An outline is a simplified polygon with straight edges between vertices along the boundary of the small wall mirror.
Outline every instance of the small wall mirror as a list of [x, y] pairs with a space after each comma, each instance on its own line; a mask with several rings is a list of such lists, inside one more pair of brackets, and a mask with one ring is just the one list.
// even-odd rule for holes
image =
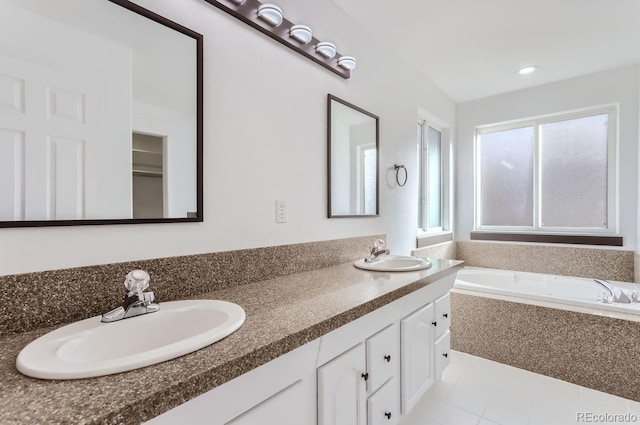
[[328, 100], [328, 218], [345, 217], [361, 217], [378, 216], [378, 176], [379, 118], [375, 115], [330, 94]]
[[202, 221], [202, 36], [182, 26], [126, 0], [0, 0], [0, 227]]

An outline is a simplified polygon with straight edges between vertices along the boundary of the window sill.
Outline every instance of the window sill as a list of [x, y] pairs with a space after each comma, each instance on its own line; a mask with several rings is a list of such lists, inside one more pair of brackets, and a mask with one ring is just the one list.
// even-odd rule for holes
[[452, 241], [453, 239], [453, 233], [450, 231], [442, 231], [444, 232], [430, 233], [422, 232], [418, 233], [417, 238], [416, 248], [421, 248], [434, 245], [445, 242]]
[[476, 231], [472, 231], [470, 235], [471, 240], [509, 241], [514, 242], [527, 242], [548, 243], [569, 244], [592, 245], [619, 246], [623, 246], [623, 236], [589, 235], [567, 234], [520, 233], [510, 232]]

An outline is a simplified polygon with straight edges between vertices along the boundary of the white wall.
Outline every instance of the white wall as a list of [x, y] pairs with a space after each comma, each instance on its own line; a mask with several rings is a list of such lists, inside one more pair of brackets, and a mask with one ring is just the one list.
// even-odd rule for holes
[[469, 240], [470, 233], [473, 229], [473, 150], [474, 128], [479, 125], [509, 121], [613, 103], [619, 104], [618, 163], [619, 225], [620, 234], [624, 237], [624, 249], [635, 249], [637, 239], [638, 177], [637, 172], [638, 154], [639, 90], [639, 65], [634, 65], [590, 75], [468, 102], [457, 105], [456, 193], [456, 239], [463, 241]]
[[[410, 69], [361, 28], [331, 0], [306, 1], [284, 0], [278, 2], [288, 19], [310, 25], [317, 37], [335, 42], [340, 53], [355, 55], [359, 64], [350, 80], [344, 80], [203, 1], [137, 0], [139, 4], [205, 35], [204, 138], [204, 223], [0, 229], [0, 275], [122, 261], [247, 248], [386, 233], [391, 251], [408, 254], [414, 246], [417, 217], [417, 183], [415, 125], [417, 107], [422, 107], [447, 122], [454, 124], [455, 106], [439, 89]], [[326, 93], [331, 93], [380, 116], [380, 218], [327, 219], [326, 132]], [[396, 187], [393, 171], [394, 163], [407, 165], [410, 179], [405, 187]], [[287, 201], [288, 224], [275, 224], [275, 199]]]

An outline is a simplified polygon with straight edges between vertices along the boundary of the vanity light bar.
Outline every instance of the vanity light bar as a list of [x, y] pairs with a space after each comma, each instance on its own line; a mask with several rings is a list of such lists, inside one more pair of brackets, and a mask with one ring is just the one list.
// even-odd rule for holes
[[356, 61], [353, 57], [339, 54], [336, 50], [336, 46], [332, 43], [314, 38], [311, 28], [305, 25], [292, 23], [285, 18], [281, 10], [277, 5], [268, 3], [263, 4], [258, 0], [204, 0], [212, 5], [224, 11], [270, 37], [338, 75], [345, 79], [350, 78], [351, 71], [355, 69]]

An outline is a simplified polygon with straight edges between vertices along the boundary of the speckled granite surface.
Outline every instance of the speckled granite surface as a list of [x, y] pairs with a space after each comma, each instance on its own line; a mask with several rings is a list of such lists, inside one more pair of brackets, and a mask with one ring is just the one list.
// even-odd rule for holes
[[68, 323], [103, 313], [121, 303], [124, 292], [123, 282], [127, 273], [134, 269], [146, 269], [151, 275], [150, 290], [154, 292], [159, 302], [179, 299], [215, 290], [321, 268], [356, 260], [367, 255], [374, 240], [385, 235], [361, 237], [252, 249], [146, 260], [15, 275], [0, 276], [0, 336], [60, 324]]
[[450, 241], [434, 245], [415, 249], [411, 251], [411, 255], [414, 256], [424, 258], [434, 258], [453, 259], [457, 259], [457, 243], [454, 241]]
[[634, 254], [634, 282], [636, 283], [640, 283], [640, 255], [636, 251]]
[[630, 282], [634, 281], [634, 251], [560, 246], [552, 246], [536, 244], [506, 243], [457, 241], [457, 258], [464, 261], [466, 265], [520, 271], [614, 280]]
[[594, 315], [457, 293], [454, 289], [451, 294], [451, 348], [460, 351], [506, 364], [633, 400], [640, 401], [640, 375], [635, 372], [640, 354], [640, 324], [636, 322]]
[[433, 260], [432, 268], [420, 272], [390, 273], [370, 272], [357, 269], [350, 263], [217, 290], [194, 298], [208, 298], [232, 301], [242, 306], [247, 314], [247, 320], [241, 329], [221, 341], [190, 354], [156, 365], [120, 374], [90, 379], [67, 381], [46, 381], [25, 377], [15, 370], [15, 357], [28, 342], [54, 328], [48, 328], [0, 337], [0, 424], [51, 424], [55, 423], [100, 424], [136, 424], [149, 419], [201, 394], [378, 308], [458, 270], [461, 262], [449, 260]]

